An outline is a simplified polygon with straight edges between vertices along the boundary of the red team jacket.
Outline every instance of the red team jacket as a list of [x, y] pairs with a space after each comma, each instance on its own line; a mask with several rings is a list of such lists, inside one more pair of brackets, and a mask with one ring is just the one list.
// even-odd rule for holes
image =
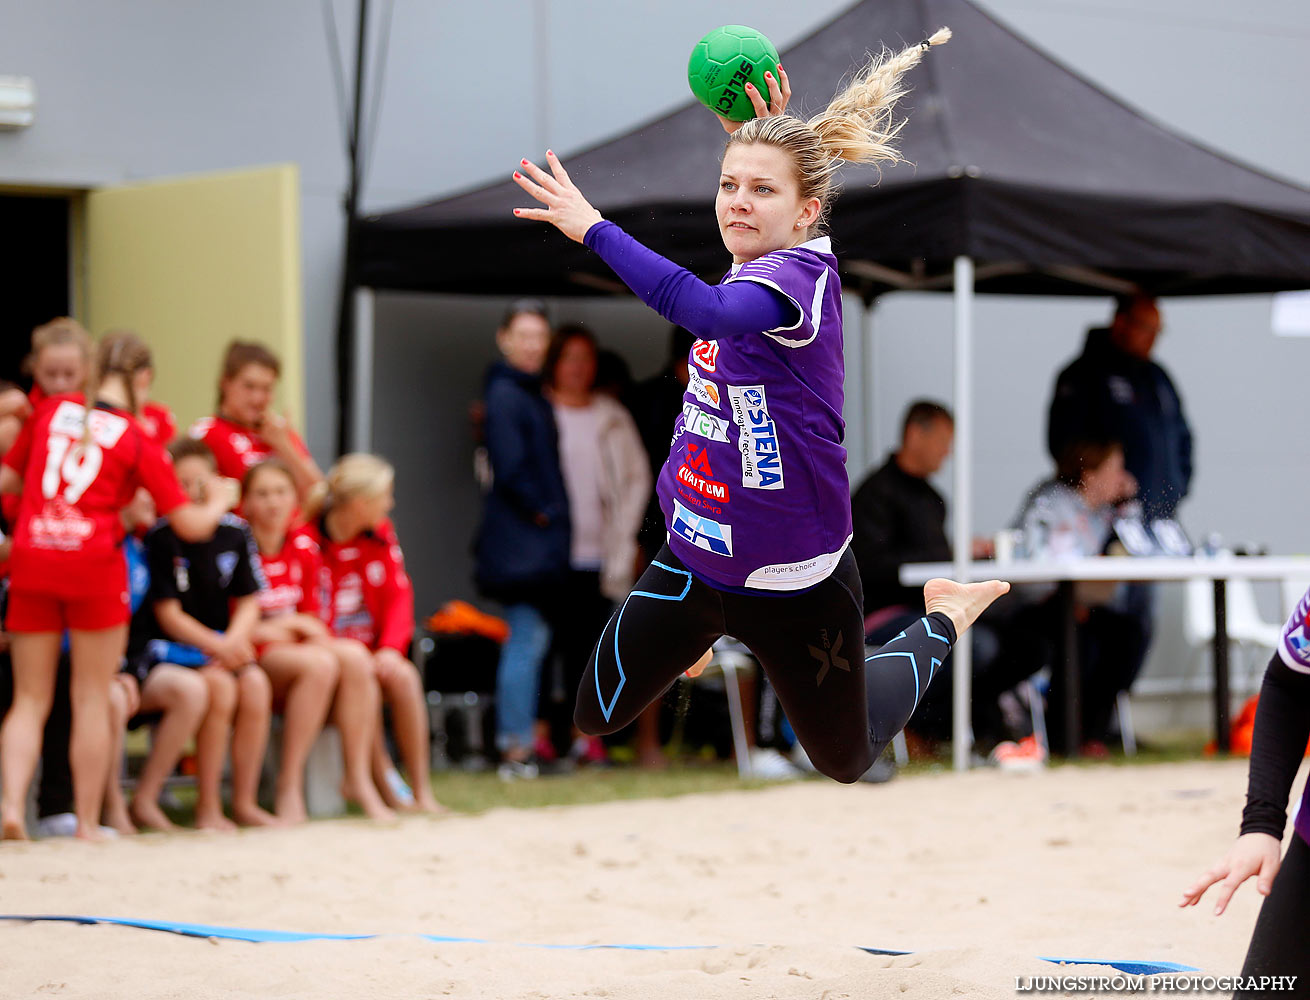
[[82, 441], [87, 414], [81, 394], [65, 394], [44, 399], [2, 461], [23, 476], [23, 488], [14, 521], [13, 549], [9, 567], [14, 589], [72, 597], [120, 593], [125, 586], [125, 566], [121, 546], [125, 532], [119, 514], [140, 486], [152, 494], [160, 517], [187, 503], [166, 453], [129, 413], [99, 403], [90, 412], [91, 441], [84, 447]]
[[[266, 441], [252, 430], [218, 415], [198, 419], [190, 428], [189, 435], [204, 442], [216, 456], [218, 474], [241, 481], [251, 467], [275, 454]], [[309, 452], [303, 441], [293, 430], [289, 430], [293, 446], [303, 455], [308, 456]]]
[[403, 556], [390, 521], [386, 521], [375, 531], [366, 532], [346, 543], [331, 542], [323, 527], [321, 518], [300, 528], [294, 537], [311, 539], [321, 551], [326, 585], [324, 617], [335, 635], [360, 640], [371, 650], [389, 648], [405, 654], [413, 637], [414, 625], [414, 599], [412, 585], [404, 567]]
[[267, 586], [258, 594], [262, 617], [269, 618], [291, 613], [303, 613], [322, 619], [322, 597], [326, 583], [322, 557], [317, 543], [308, 535], [299, 533], [289, 535], [278, 553], [271, 556], [259, 554]]
[[177, 434], [177, 424], [176, 417], [166, 405], [152, 401], [145, 404], [141, 409], [140, 421], [150, 437], [163, 448], [167, 448]]

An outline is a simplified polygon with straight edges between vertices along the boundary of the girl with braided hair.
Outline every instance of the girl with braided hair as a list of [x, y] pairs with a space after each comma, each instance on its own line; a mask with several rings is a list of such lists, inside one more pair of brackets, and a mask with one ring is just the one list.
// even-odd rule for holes
[[626, 725], [685, 671], [695, 675], [709, 663], [711, 646], [722, 634], [732, 635], [752, 650], [770, 679], [804, 749], [818, 770], [844, 783], [859, 779], [904, 724], [958, 636], [1009, 586], [997, 581], [965, 586], [943, 579], [925, 586], [926, 615], [865, 663], [861, 585], [850, 545], [852, 531], [842, 415], [844, 369], [840, 281], [826, 226], [840, 163], [897, 163], [895, 103], [905, 94], [903, 75], [951, 34], [944, 28], [919, 45], [871, 60], [813, 120], [785, 115], [790, 89], [785, 72], [766, 76], [770, 101], [747, 85], [757, 117], [742, 125], [721, 119], [729, 134], [718, 183], [716, 222], [733, 264], [721, 283], [713, 287], [637, 242], [591, 206], [553, 153], [547, 151], [547, 171], [524, 159], [515, 181], [545, 207], [514, 210], [520, 218], [545, 221], [597, 253], [646, 304], [698, 337], [689, 356], [689, 384], [657, 487], [668, 530], [668, 542], [606, 625], [581, 683], [574, 720], [587, 733], [609, 733]]

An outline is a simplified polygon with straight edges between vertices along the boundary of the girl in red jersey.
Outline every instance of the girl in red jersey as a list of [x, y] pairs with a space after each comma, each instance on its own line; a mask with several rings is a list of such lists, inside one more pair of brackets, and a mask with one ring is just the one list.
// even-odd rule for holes
[[70, 754], [79, 837], [96, 838], [110, 757], [109, 687], [124, 653], [129, 610], [126, 571], [120, 546], [124, 531], [120, 513], [141, 486], [152, 494], [160, 513], [169, 513], [180, 535], [199, 538], [211, 532], [236, 497], [228, 484], [216, 483], [204, 506], [188, 503], [163, 451], [149, 439], [134, 418], [136, 407], [131, 376], [108, 365], [102, 378], [96, 378], [87, 342], [82, 360], [85, 385], [82, 392], [57, 395], [42, 401], [0, 466], [0, 493], [21, 494], [15, 523], [7, 629], [12, 635], [15, 699], [0, 731], [0, 833], [7, 838], [25, 838], [24, 804], [40, 747], [42, 727], [50, 708], [62, 633], [70, 631], [73, 717]]
[[[371, 651], [374, 673], [392, 713], [395, 734], [412, 789], [415, 808], [432, 813], [441, 810], [429, 786], [429, 724], [423, 680], [414, 664], [405, 656], [414, 632], [413, 591], [388, 513], [394, 508], [394, 470], [386, 461], [366, 453], [345, 455], [328, 472], [324, 504], [300, 532], [319, 544], [329, 582], [329, 620], [334, 635], [359, 641]], [[373, 757], [373, 778], [392, 805], [406, 805], [405, 797], [389, 787], [388, 772], [393, 769], [379, 734]]]
[[206, 443], [215, 455], [221, 475], [241, 480], [249, 469], [265, 458], [277, 457], [286, 464], [295, 481], [297, 494], [302, 504], [323, 477], [304, 443], [284, 417], [271, 410], [273, 392], [280, 374], [280, 360], [261, 343], [234, 341], [229, 344], [223, 362], [219, 385], [217, 414], [197, 421], [190, 429], [190, 435]]
[[381, 798], [370, 777], [371, 754], [379, 717], [380, 689], [374, 676], [373, 655], [358, 640], [333, 637], [322, 616], [323, 560], [317, 544], [310, 536], [288, 534], [297, 506], [294, 480], [288, 467], [278, 459], [268, 459], [251, 468], [244, 479], [243, 504], [258, 550], [266, 585], [259, 598], [263, 618], [253, 634], [260, 665], [271, 679], [274, 696], [283, 706], [284, 725], [281, 760], [277, 781], [276, 812], [281, 819], [299, 823], [306, 818], [303, 784], [305, 761], [329, 711], [341, 734], [344, 764], [343, 793], [373, 819], [389, 819], [394, 815]]
[[24, 370], [33, 377], [33, 385], [29, 398], [33, 408], [51, 396], [81, 391], [87, 379], [93, 353], [91, 337], [82, 325], [69, 317], [58, 317], [34, 329], [31, 336], [31, 350], [24, 363]]
[[119, 329], [106, 332], [100, 340], [100, 357], [110, 357], [116, 353], [126, 357], [129, 353], [132, 357], [132, 385], [136, 407], [136, 415], [150, 439], [165, 449], [177, 435], [177, 420], [168, 405], [150, 399], [155, 373], [152, 355], [148, 346], [133, 330]]

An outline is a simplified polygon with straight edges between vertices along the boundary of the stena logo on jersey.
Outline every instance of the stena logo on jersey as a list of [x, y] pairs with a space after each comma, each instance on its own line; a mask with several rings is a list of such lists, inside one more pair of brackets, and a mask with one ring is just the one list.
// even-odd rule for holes
[[728, 438], [727, 432], [728, 426], [727, 421], [707, 414], [690, 401], [685, 401], [683, 407], [684, 429], [689, 433], [714, 441], [727, 442]]
[[784, 476], [776, 425], [769, 414], [764, 386], [729, 386], [728, 393], [734, 422], [740, 427], [738, 443], [742, 458], [742, 483], [745, 488], [777, 490], [784, 488]]
[[674, 500], [674, 515], [671, 525], [671, 531], [692, 545], [711, 553], [728, 557], [733, 556], [732, 539], [732, 527], [694, 513], [689, 510], [678, 501]]
[[689, 379], [688, 388], [699, 400], [716, 408], [720, 407], [721, 397], [718, 386], [713, 382], [701, 376], [695, 367], [688, 367], [688, 373]]
[[691, 356], [696, 364], [706, 371], [712, 373], [716, 371], [717, 358], [719, 353], [719, 344], [715, 341], [698, 340], [692, 345]]

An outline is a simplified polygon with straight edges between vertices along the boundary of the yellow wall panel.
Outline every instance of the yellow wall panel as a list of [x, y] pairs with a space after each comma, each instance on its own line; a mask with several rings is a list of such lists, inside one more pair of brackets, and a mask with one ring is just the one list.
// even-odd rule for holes
[[90, 192], [86, 205], [86, 323], [96, 336], [118, 326], [134, 329], [151, 344], [157, 368], [153, 396], [173, 407], [183, 431], [195, 418], [214, 412], [218, 372], [224, 346], [233, 338], [262, 341], [283, 360], [278, 406], [303, 433], [305, 428], [298, 172], [293, 164], [153, 181]]

